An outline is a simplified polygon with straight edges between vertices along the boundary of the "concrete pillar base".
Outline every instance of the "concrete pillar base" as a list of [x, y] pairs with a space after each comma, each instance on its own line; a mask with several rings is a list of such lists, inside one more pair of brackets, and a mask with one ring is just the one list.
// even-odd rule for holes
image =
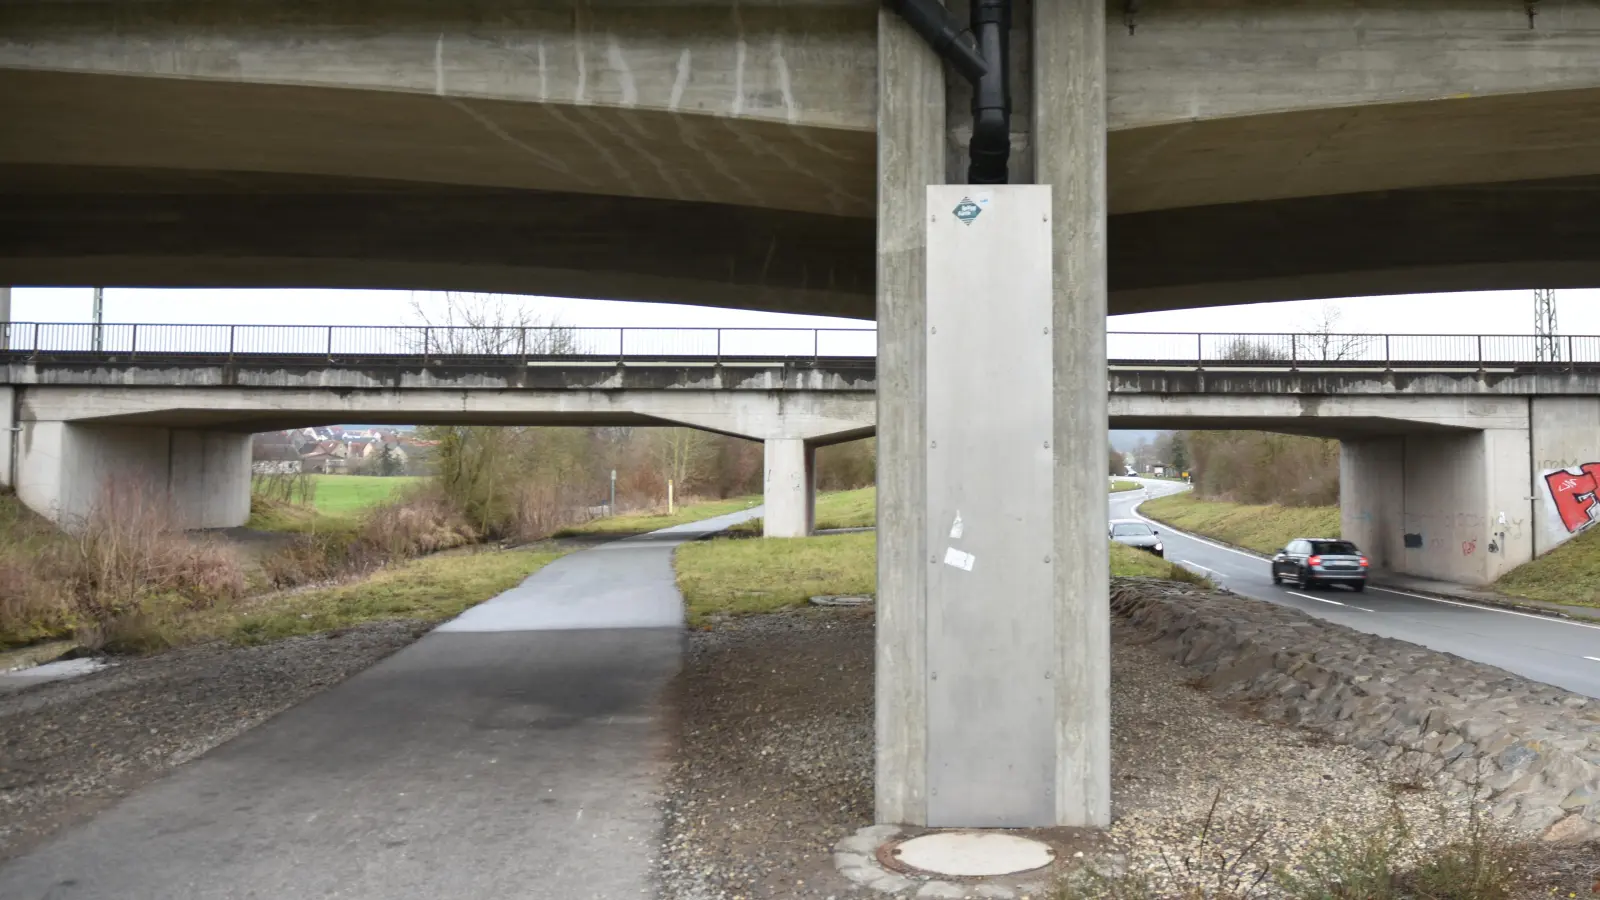
[[800, 439], [770, 439], [765, 441], [764, 520], [764, 536], [770, 538], [807, 537], [814, 528], [815, 512], [815, 449]]
[[180, 527], [196, 529], [244, 526], [250, 515], [251, 437], [247, 434], [144, 427], [96, 426], [55, 421], [25, 422], [19, 437], [15, 479], [18, 496], [25, 505], [67, 529], [83, 521], [102, 503], [108, 489], [140, 490], [169, 500]]

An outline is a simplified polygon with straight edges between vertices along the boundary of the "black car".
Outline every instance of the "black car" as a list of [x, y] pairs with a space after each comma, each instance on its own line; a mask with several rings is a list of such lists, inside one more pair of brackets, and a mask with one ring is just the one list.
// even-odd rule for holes
[[1291, 542], [1274, 556], [1272, 562], [1272, 577], [1275, 585], [1288, 581], [1304, 589], [1323, 584], [1344, 584], [1356, 591], [1364, 591], [1369, 571], [1369, 560], [1349, 541], [1333, 539], [1298, 539]]
[[1113, 541], [1147, 551], [1164, 558], [1164, 547], [1157, 530], [1140, 520], [1121, 519], [1110, 522], [1110, 537]]

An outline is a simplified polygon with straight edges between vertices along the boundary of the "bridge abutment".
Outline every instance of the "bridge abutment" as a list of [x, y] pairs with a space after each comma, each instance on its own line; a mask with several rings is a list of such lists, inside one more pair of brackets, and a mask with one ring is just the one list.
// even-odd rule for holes
[[28, 507], [66, 528], [82, 523], [115, 492], [126, 496], [135, 492], [168, 504], [181, 527], [193, 529], [243, 526], [250, 515], [250, 477], [251, 447], [250, 434], [169, 428], [89, 425], [60, 421], [28, 421], [19, 433], [15, 483], [18, 496]]
[[1424, 433], [1343, 442], [1341, 449], [1341, 522], [1343, 533], [1366, 552], [1376, 570], [1471, 585], [1486, 585], [1534, 556], [1534, 516], [1538, 500], [1529, 498], [1530, 434], [1524, 429], [1496, 429], [1470, 432]]

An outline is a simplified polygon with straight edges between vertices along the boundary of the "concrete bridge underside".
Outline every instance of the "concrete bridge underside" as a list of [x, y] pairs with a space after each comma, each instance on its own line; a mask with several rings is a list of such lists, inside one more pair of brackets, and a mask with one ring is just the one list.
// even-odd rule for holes
[[[701, 303], [874, 316], [879, 11], [871, 0], [674, 4], [620, 2], [567, 8], [510, 0], [445, 11], [414, 0], [371, 12], [309, 3], [18, 3], [0, 10], [0, 119], [14, 126], [0, 130], [0, 283], [304, 286], [476, 289]], [[1469, 0], [1394, 5], [1191, 1], [1148, 5], [1131, 36], [1118, 14], [1105, 16], [1109, 301], [1113, 313], [1245, 301], [1410, 291], [1592, 285], [1600, 275], [1600, 77], [1600, 3], [1571, 1], [1544, 11], [1531, 30], [1520, 4]], [[1025, 14], [1017, 26], [1015, 168], [1019, 181], [1034, 174], [1029, 43]], [[945, 174], [959, 181], [966, 128], [964, 86], [950, 82]]]

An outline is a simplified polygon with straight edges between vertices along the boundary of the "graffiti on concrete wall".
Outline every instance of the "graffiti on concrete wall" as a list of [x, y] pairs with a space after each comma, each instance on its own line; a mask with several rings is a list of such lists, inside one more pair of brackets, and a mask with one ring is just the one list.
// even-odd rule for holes
[[1569, 533], [1576, 534], [1600, 521], [1600, 462], [1591, 462], [1575, 467], [1577, 471], [1562, 469], [1548, 473], [1544, 477], [1554, 509], [1562, 524]]

